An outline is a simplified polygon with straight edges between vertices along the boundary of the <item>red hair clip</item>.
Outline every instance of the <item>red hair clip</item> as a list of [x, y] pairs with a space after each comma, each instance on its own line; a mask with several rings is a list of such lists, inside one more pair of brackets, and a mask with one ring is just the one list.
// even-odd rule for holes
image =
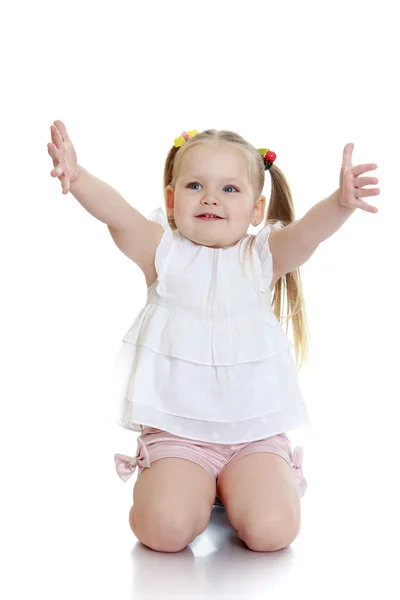
[[262, 155], [264, 163], [265, 169], [266, 170], [268, 170], [272, 165], [276, 159], [276, 153], [268, 149], [262, 148], [257, 151]]

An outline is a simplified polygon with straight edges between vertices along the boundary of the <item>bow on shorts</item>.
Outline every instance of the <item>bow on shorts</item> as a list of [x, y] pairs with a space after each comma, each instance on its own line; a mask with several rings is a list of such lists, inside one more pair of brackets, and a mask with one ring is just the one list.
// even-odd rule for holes
[[303, 456], [303, 447], [296, 447], [293, 452], [293, 459], [292, 457], [293, 466], [292, 467], [295, 479], [299, 490], [300, 496], [303, 496], [306, 490], [307, 486], [307, 482], [303, 474], [302, 468]]
[[148, 452], [142, 440], [138, 437], [138, 448], [137, 453], [135, 457], [131, 457], [123, 454], [115, 454], [114, 459], [117, 472], [119, 476], [122, 480], [126, 482], [133, 474], [137, 466], [146, 467], [150, 467], [150, 462]]

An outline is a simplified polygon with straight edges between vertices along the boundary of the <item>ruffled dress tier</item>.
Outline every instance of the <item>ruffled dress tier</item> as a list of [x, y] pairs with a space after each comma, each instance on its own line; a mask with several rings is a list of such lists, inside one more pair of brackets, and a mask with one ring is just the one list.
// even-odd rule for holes
[[[139, 432], [146, 425], [167, 431], [178, 436], [214, 443], [229, 444], [248, 442], [309, 425], [309, 419], [292, 354], [293, 345], [284, 332], [271, 307], [272, 257], [267, 240], [273, 226], [269, 225], [258, 231], [252, 253], [247, 247], [248, 235], [235, 245], [226, 249], [216, 249], [196, 244], [171, 228], [163, 211], [160, 207], [148, 217], [162, 226], [163, 236], [155, 254], [155, 265], [158, 278], [148, 289], [146, 303], [123, 338], [122, 345], [112, 368], [113, 398], [117, 411], [116, 422], [124, 428]], [[279, 221], [274, 227], [283, 226]]]

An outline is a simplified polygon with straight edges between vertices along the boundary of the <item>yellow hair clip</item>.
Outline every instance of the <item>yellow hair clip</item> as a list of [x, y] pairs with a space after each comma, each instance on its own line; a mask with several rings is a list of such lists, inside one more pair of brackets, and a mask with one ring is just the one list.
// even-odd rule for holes
[[178, 137], [174, 140], [174, 145], [175, 147], [179, 147], [183, 145], [187, 139], [188, 139], [199, 133], [198, 130], [193, 130], [186, 132], [187, 131], [182, 132], [182, 135]]

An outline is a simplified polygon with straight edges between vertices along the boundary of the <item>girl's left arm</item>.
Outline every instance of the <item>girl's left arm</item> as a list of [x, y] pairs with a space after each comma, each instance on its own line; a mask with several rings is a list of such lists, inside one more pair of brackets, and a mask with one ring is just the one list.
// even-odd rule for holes
[[355, 144], [349, 143], [344, 147], [342, 164], [340, 174], [340, 187], [332, 195], [313, 206], [296, 224], [299, 238], [303, 246], [314, 247], [331, 236], [341, 227], [354, 212], [358, 208], [374, 213], [378, 212], [378, 208], [372, 206], [362, 200], [363, 197], [379, 195], [379, 188], [362, 189], [364, 186], [378, 184], [378, 178], [359, 176], [378, 167], [375, 163], [352, 166], [352, 152]]
[[353, 167], [351, 161], [354, 144], [350, 143], [345, 146], [340, 174], [340, 187], [332, 195], [316, 204], [300, 219], [280, 229], [273, 229], [270, 234], [269, 243], [274, 262], [274, 271], [276, 279], [298, 268], [310, 258], [317, 248], [319, 244], [328, 238], [340, 228], [354, 212], [357, 207], [370, 212], [375, 213], [379, 210], [363, 201], [362, 197], [377, 195], [381, 191], [377, 188], [363, 189], [363, 185], [378, 184], [378, 179], [370, 177], [359, 177], [364, 173], [377, 168], [376, 164], [364, 164]]

